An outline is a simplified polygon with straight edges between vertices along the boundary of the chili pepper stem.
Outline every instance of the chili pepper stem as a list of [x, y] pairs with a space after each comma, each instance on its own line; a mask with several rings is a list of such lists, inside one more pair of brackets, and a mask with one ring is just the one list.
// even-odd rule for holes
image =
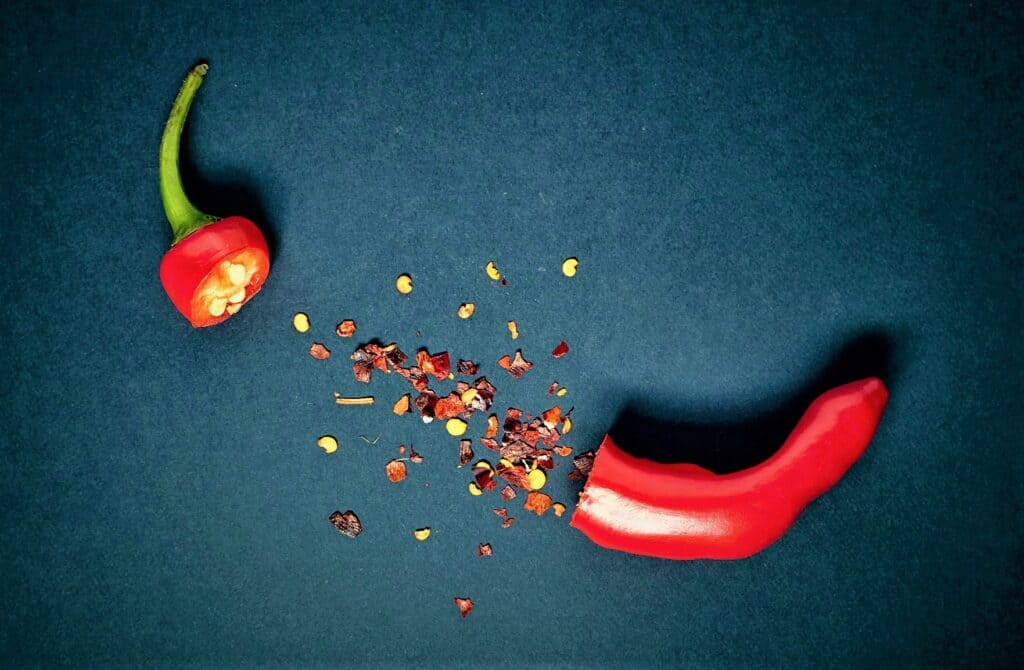
[[191, 69], [184, 81], [173, 104], [163, 135], [160, 148], [160, 161], [159, 174], [161, 195], [165, 213], [173, 231], [173, 245], [205, 225], [218, 219], [197, 209], [186, 196], [182, 182], [179, 167], [179, 152], [181, 136], [189, 110], [208, 68], [207, 63], [200, 63]]

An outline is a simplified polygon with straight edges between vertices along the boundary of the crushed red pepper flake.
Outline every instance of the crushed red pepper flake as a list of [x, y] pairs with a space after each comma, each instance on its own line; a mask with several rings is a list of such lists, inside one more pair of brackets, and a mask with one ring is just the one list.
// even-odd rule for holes
[[337, 511], [333, 512], [329, 517], [330, 523], [341, 533], [351, 538], [357, 537], [363, 530], [362, 526], [357, 516], [351, 509], [344, 513]]
[[356, 331], [356, 325], [354, 320], [346, 319], [339, 323], [336, 328], [336, 333], [339, 337], [346, 338], [352, 337]]
[[477, 554], [478, 557], [489, 557], [493, 555], [493, 551], [491, 545], [488, 543], [482, 543], [478, 545]]
[[507, 514], [507, 508], [493, 508], [493, 512], [502, 519], [507, 519], [508, 515]]
[[393, 483], [397, 483], [403, 481], [406, 477], [407, 473], [407, 469], [404, 461], [397, 459], [393, 459], [386, 464], [386, 473], [389, 479]]
[[560, 385], [557, 380], [552, 382], [549, 386], [547, 391], [548, 395], [553, 395], [558, 389]]
[[473, 601], [469, 598], [455, 597], [453, 599], [454, 603], [458, 608], [462, 618], [465, 619], [473, 609]]
[[472, 441], [468, 439], [462, 439], [459, 443], [459, 467], [469, 464], [472, 461], [474, 454], [472, 447]]
[[481, 444], [486, 448], [490, 450], [496, 451], [500, 451], [500, 446], [496, 440], [492, 438], [486, 438], [480, 438]]
[[498, 360], [498, 366], [505, 370], [514, 378], [520, 378], [533, 367], [533, 364], [525, 359], [522, 354], [521, 350], [517, 350], [511, 359], [507, 354]]
[[494, 472], [500, 477], [504, 479], [510, 484], [515, 487], [526, 490], [530, 489], [527, 471], [523, 465], [515, 465], [509, 466], [500, 464]]
[[552, 352], [552, 356], [557, 359], [562, 357], [566, 355], [569, 351], [569, 346], [565, 341], [561, 341], [555, 348]]
[[589, 474], [593, 466], [595, 455], [594, 450], [590, 450], [580, 454], [573, 458], [574, 469], [569, 473], [569, 479], [574, 480], [581, 480], [586, 478]]
[[330, 356], [330, 351], [321, 343], [316, 342], [312, 344], [309, 350], [309, 355], [318, 360], [327, 360]]
[[517, 494], [514, 488], [511, 485], [507, 484], [501, 489], [500, 494], [503, 500], [509, 501], [515, 498]]
[[553, 429], [561, 420], [561, 409], [556, 405], [541, 414], [541, 419], [546, 426]]
[[473, 376], [477, 374], [479, 366], [474, 362], [470, 360], [458, 359], [456, 366], [456, 370], [460, 375], [467, 376]]
[[498, 420], [496, 415], [493, 414], [488, 417], [487, 422], [487, 429], [485, 434], [485, 438], [494, 438], [497, 434], [498, 429], [499, 425]]
[[569, 457], [572, 453], [572, 448], [567, 446], [557, 446], [554, 448], [554, 452], [561, 457]]
[[506, 529], [512, 526], [516, 518], [512, 517], [508, 517], [501, 525], [503, 529]]
[[525, 510], [533, 512], [540, 516], [546, 513], [552, 505], [552, 500], [549, 495], [543, 493], [538, 491], [530, 491], [527, 495], [524, 507]]
[[562, 516], [566, 510], [566, 506], [560, 502], [556, 502], [552, 504], [552, 509], [555, 515], [558, 517]]
[[404, 454], [406, 450], [406, 447], [403, 445], [399, 445], [398, 449], [397, 450], [399, 454]]
[[409, 459], [412, 463], [417, 464], [423, 464], [424, 460], [423, 456], [415, 451], [411, 446], [410, 448], [410, 454]]
[[488, 466], [476, 466], [471, 470], [476, 484], [479, 489], [484, 492], [488, 492], [496, 488], [497, 483], [494, 479], [494, 471]]

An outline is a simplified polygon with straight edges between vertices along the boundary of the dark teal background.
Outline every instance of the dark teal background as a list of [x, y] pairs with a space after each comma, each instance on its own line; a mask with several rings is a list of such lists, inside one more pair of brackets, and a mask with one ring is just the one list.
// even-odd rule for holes
[[[0, 520], [0, 654], [9, 667], [194, 667], [459, 666], [468, 667], [1001, 665], [1022, 652], [1021, 258], [1022, 14], [1017, 3], [626, 4], [296, 3], [16, 3], [2, 13], [0, 296]], [[345, 359], [353, 344], [331, 334], [341, 318], [356, 318], [360, 335], [474, 358], [499, 387], [498, 408], [545, 409], [552, 378], [568, 386], [577, 421], [568, 443], [583, 451], [614, 428], [630, 448], [729, 469], [771, 452], [810, 396], [838, 377], [885, 370], [893, 397], [872, 447], [835, 489], [810, 506], [788, 535], [762, 554], [741, 562], [667, 562], [601, 551], [561, 519], [526, 517], [502, 531], [490, 509], [497, 500], [469, 497], [452, 440], [439, 428], [389, 414], [402, 380], [375, 380], [373, 408], [336, 408], [331, 392], [358, 393]], [[188, 67], [201, 58], [212, 64], [186, 135], [188, 186], [205, 209], [253, 216], [272, 236], [274, 268], [266, 288], [239, 316], [212, 330], [193, 331], [165, 299], [156, 269], [170, 239], [157, 191], [157, 146], [171, 100]], [[513, 383], [492, 362], [513, 349], [504, 325], [518, 319], [521, 345], [537, 369]], [[411, 441], [426, 458], [400, 486], [385, 482], [383, 467], [398, 443]], [[367, 528], [354, 542], [335, 533], [325, 517], [352, 508]], [[549, 489], [570, 504], [578, 490], [561, 466]], [[312, 444], [325, 431], [338, 435], [343, 447], [328, 458]], [[402, 299], [391, 286], [400, 271], [414, 274], [417, 291]], [[305, 354], [312, 340], [326, 341], [336, 356], [321, 363]], [[304, 337], [289, 326], [294, 311], [308, 311], [315, 327]], [[453, 595], [473, 597], [477, 609], [463, 622], [451, 602]], [[510, 280], [503, 289], [482, 275], [494, 258]], [[582, 260], [575, 280], [557, 273], [569, 254]], [[455, 319], [455, 307], [470, 299], [478, 308], [470, 322]], [[413, 542], [410, 530], [428, 524], [435, 532], [427, 543]], [[573, 351], [559, 362], [547, 354], [564, 337]], [[484, 540], [495, 547], [491, 560], [473, 555]]]

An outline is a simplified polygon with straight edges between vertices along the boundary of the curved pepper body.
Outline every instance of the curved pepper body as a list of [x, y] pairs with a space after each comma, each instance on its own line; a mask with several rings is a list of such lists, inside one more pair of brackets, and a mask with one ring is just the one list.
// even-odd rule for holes
[[245, 267], [245, 277], [238, 290], [245, 289], [244, 298], [234, 304], [243, 304], [261, 289], [270, 269], [269, 251], [265, 237], [254, 223], [244, 217], [232, 216], [205, 225], [178, 242], [163, 257], [160, 267], [160, 278], [167, 294], [176, 308], [196, 327], [215, 325], [229, 318], [234, 312], [223, 308], [218, 316], [211, 315], [210, 304], [221, 293], [230, 293], [233, 289], [229, 276], [217, 277], [233, 264]]
[[831, 389], [813, 402], [781, 448], [765, 462], [737, 473], [718, 475], [692, 464], [663, 464], [627, 455], [606, 435], [570, 524], [600, 546], [630, 553], [672, 559], [741, 559], [763, 550], [784, 534], [807, 504], [833, 486], [863, 453], [876, 430], [889, 394], [881, 379], [869, 378]]

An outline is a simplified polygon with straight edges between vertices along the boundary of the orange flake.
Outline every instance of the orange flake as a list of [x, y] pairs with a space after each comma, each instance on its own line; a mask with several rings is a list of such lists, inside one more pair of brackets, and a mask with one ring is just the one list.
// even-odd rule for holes
[[535, 513], [539, 516], [545, 514], [552, 505], [552, 499], [546, 494], [536, 491], [530, 491], [527, 496], [524, 509]]
[[336, 328], [336, 333], [339, 337], [346, 338], [352, 337], [356, 331], [356, 325], [354, 321], [355, 320], [347, 319], [339, 323]]
[[405, 393], [393, 406], [393, 413], [399, 416], [406, 414], [410, 409], [410, 395]]
[[386, 474], [391, 482], [396, 483], [403, 481], [406, 477], [407, 471], [406, 466], [404, 461], [396, 459], [392, 459], [386, 466]]
[[309, 350], [309, 355], [318, 360], [327, 360], [330, 356], [330, 351], [321, 343], [313, 343]]

